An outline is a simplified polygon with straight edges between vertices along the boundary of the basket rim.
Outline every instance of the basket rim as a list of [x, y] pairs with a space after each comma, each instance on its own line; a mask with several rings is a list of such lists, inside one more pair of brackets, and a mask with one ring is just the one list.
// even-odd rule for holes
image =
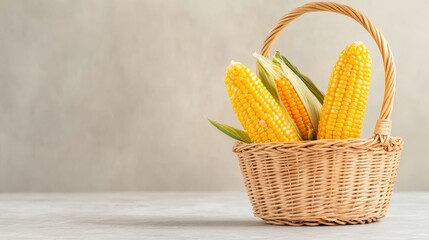
[[338, 139], [326, 139], [308, 140], [289, 142], [279, 142], [257, 143], [247, 143], [239, 141], [236, 141], [233, 146], [233, 152], [238, 153], [246, 151], [251, 149], [255, 150], [264, 149], [282, 149], [280, 148], [295, 149], [303, 148], [312, 149], [325, 149], [331, 147], [338, 149], [344, 149], [348, 148], [355, 149], [377, 149], [384, 148], [387, 152], [396, 151], [401, 151], [403, 148], [403, 138], [399, 137], [394, 137], [390, 136], [387, 138], [380, 138], [377, 134], [376, 136], [367, 138]]

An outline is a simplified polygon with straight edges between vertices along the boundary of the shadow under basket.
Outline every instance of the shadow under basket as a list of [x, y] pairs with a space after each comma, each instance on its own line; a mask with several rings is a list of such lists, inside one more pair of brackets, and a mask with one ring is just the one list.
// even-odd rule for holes
[[292, 21], [307, 12], [325, 11], [338, 13], [351, 17], [367, 29], [377, 44], [381, 53], [385, 71], [385, 82], [384, 97], [381, 112], [372, 138], [337, 140], [329, 139], [281, 143], [270, 143], [252, 144], [237, 142], [232, 149], [238, 157], [247, 192], [253, 207], [254, 215], [262, 219], [269, 224], [284, 225], [330, 225], [371, 223], [385, 216], [388, 209], [403, 145], [403, 140], [398, 137], [391, 137], [391, 115], [395, 86], [395, 70], [393, 58], [390, 48], [383, 36], [366, 16], [350, 7], [345, 5], [329, 2], [316, 2], [306, 4], [294, 10], [282, 17], [266, 38], [261, 53], [267, 57], [273, 43], [285, 27]]

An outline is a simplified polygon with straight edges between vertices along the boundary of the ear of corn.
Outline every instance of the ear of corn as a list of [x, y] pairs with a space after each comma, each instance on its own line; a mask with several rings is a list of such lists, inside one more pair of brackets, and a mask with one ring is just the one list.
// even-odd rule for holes
[[294, 123], [288, 120], [287, 113], [283, 111], [281, 107], [270, 93], [264, 86], [260, 79], [249, 69], [240, 63], [232, 62], [226, 72], [225, 82], [232, 105], [238, 118], [249, 137], [252, 143], [273, 142], [283, 142], [296, 141], [300, 140], [300, 136], [295, 130]]
[[361, 43], [352, 43], [342, 51], [333, 69], [327, 92], [323, 103], [320, 120], [318, 134], [318, 139], [338, 139], [359, 138], [366, 109], [366, 103], [368, 98], [371, 70], [371, 60], [368, 49]]
[[[280, 77], [279, 72], [281, 71], [277, 67], [272, 64], [270, 60], [256, 53], [252, 54], [257, 58], [257, 62], [258, 74], [263, 84], [267, 89], [281, 108], [285, 113], [286, 117], [289, 122], [293, 123], [292, 126], [302, 140], [307, 139], [302, 133], [296, 124], [290, 113], [284, 104], [282, 99], [280, 98], [280, 94], [277, 87], [277, 83], [275, 79], [279, 79]], [[276, 70], [273, 69], [276, 68]]]
[[[286, 65], [282, 58], [274, 57], [272, 62], [277, 65], [281, 69], [281, 73], [284, 79], [289, 81], [283, 81], [277, 83], [280, 84], [286, 84], [282, 86], [284, 95], [284, 99], [281, 100], [284, 102], [289, 101], [288, 94], [297, 95], [301, 101], [303, 107], [295, 108], [294, 106], [294, 102], [290, 102], [291, 109], [296, 115], [297, 110], [295, 109], [299, 109], [299, 115], [296, 121], [303, 122], [307, 130], [302, 127], [308, 137], [309, 141], [310, 140], [316, 139], [316, 134], [318, 130], [318, 126], [320, 117], [320, 113], [322, 105], [315, 94], [311, 90], [299, 76], [290, 68]], [[306, 76], [308, 82], [312, 81]], [[299, 105], [299, 101], [294, 101], [298, 103]]]
[[272, 77], [275, 81], [277, 91], [280, 99], [285, 108], [292, 118], [302, 136], [303, 140], [311, 140], [316, 138], [317, 128], [321, 106], [320, 102], [316, 98], [296, 74], [287, 66], [279, 62], [281, 60], [274, 58], [272, 63], [269, 59], [257, 54], [254, 54], [258, 61], [258, 65], [262, 66], [259, 72], [268, 72], [268, 75]]

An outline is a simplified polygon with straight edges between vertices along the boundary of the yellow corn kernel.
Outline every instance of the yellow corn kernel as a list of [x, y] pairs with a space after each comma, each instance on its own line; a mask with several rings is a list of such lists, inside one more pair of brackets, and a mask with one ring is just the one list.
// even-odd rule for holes
[[359, 138], [361, 133], [362, 124], [366, 109], [366, 105], [368, 97], [372, 62], [371, 61], [369, 50], [361, 43], [352, 43], [342, 51], [338, 60], [333, 69], [328, 88], [322, 108], [319, 124], [318, 139], [336, 139]]
[[282, 109], [265, 87], [259, 78], [247, 67], [240, 63], [233, 62], [226, 70], [225, 82], [232, 106], [241, 124], [253, 143], [270, 142], [287, 142], [300, 140], [298, 134]]
[[309, 130], [314, 133], [314, 129], [311, 122], [310, 118], [304, 105], [291, 82], [286, 78], [282, 78], [280, 79], [276, 79], [276, 83], [279, 96], [283, 104], [288, 112], [291, 116], [300, 132], [302, 136], [303, 140], [308, 140]]

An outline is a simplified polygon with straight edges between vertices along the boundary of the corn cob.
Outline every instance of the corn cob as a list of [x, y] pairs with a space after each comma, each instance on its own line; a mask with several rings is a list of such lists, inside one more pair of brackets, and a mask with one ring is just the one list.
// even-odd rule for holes
[[318, 139], [338, 139], [359, 138], [362, 126], [366, 108], [366, 103], [368, 98], [371, 70], [371, 60], [368, 49], [361, 43], [353, 43], [343, 50], [340, 55], [338, 60], [333, 69], [327, 92], [323, 103], [319, 125], [318, 134]]
[[294, 123], [290, 121], [281, 107], [264, 86], [260, 79], [249, 69], [240, 63], [232, 62], [226, 71], [225, 82], [232, 105], [239, 120], [253, 143], [272, 142], [283, 142], [296, 141], [300, 140], [299, 136], [293, 126]]
[[298, 128], [302, 136], [303, 140], [308, 140], [311, 133], [314, 133], [314, 129], [313, 127], [306, 109], [303, 103], [297, 93], [294, 87], [288, 79], [284, 77], [276, 79], [276, 83], [280, 99], [288, 112], [291, 116]]
[[291, 117], [301, 135], [303, 140], [314, 140], [316, 135], [321, 108], [321, 104], [315, 96], [295, 72], [286, 65], [281, 58], [276, 56], [272, 60], [255, 53], [254, 55], [257, 59], [259, 75], [264, 85], [274, 85], [275, 87], [274, 95], [278, 97], [278, 101], [282, 103], [288, 113]]

